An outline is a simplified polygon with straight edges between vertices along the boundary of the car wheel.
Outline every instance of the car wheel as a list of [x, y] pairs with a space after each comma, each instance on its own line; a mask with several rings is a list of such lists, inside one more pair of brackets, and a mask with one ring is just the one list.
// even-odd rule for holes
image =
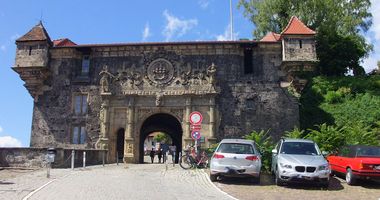
[[278, 186], [282, 186], [283, 185], [283, 181], [281, 180], [279, 176], [280, 176], [278, 170], [279, 169], [276, 169], [275, 174], [275, 184]]
[[252, 177], [250, 178], [250, 182], [254, 184], [260, 184], [260, 175], [257, 177]]
[[210, 180], [213, 182], [217, 181], [217, 175], [214, 175], [210, 174]]
[[351, 169], [349, 168], [347, 168], [346, 174], [345, 178], [348, 185], [354, 185], [356, 181]]

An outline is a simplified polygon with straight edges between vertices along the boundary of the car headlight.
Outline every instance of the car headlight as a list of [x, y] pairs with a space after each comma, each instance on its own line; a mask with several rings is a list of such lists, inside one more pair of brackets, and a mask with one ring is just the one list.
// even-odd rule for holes
[[322, 165], [318, 167], [319, 172], [320, 171], [325, 170], [329, 170], [329, 164], [324, 164], [326, 165]]
[[286, 168], [290, 169], [293, 167], [289, 164], [280, 163], [280, 165], [282, 168]]

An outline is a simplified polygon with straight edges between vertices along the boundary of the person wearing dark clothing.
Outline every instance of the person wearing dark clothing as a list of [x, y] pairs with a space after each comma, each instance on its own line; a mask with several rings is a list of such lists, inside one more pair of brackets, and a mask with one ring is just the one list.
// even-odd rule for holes
[[166, 155], [167, 155], [168, 150], [169, 152], [169, 146], [168, 145], [164, 143], [164, 144], [161, 145], [161, 147], [163, 158], [163, 163], [165, 163], [167, 159]]
[[151, 152], [150, 150], [151, 163], [153, 163], [155, 155], [155, 153], [154, 148], [152, 148]]
[[158, 156], [159, 163], [161, 163], [162, 154], [162, 150], [160, 149], [158, 149], [156, 153]]

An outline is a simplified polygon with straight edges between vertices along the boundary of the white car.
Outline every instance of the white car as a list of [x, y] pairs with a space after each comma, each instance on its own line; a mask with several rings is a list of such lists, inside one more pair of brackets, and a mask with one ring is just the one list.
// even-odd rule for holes
[[319, 149], [317, 144], [311, 140], [297, 139], [281, 139], [276, 146], [272, 151], [272, 165], [271, 170], [275, 177], [275, 181], [277, 185], [282, 185], [286, 182], [315, 182], [319, 183], [324, 187], [328, 187], [329, 183], [330, 173], [330, 169], [329, 165], [327, 161], [324, 157]]
[[259, 152], [256, 147], [255, 142], [250, 140], [236, 139], [223, 139], [218, 146], [211, 159], [210, 164], [210, 177], [211, 181], [217, 181], [218, 176], [235, 177], [249, 177], [254, 183], [259, 183], [260, 179], [261, 161], [261, 156]]

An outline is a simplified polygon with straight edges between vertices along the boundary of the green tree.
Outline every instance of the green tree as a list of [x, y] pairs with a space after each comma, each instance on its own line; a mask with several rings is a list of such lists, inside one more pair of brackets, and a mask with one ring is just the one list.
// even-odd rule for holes
[[363, 74], [364, 70], [359, 64], [361, 59], [367, 55], [372, 48], [371, 45], [367, 44], [360, 32], [366, 32], [372, 24], [372, 16], [369, 10], [371, 4], [370, 0], [312, 0], [306, 1], [284, 0], [239, 0], [239, 7], [244, 7], [244, 14], [255, 24], [256, 28], [253, 33], [256, 38], [262, 38], [267, 32], [272, 31], [279, 33], [285, 28], [289, 20], [293, 15], [297, 16], [309, 27], [317, 31], [317, 54], [320, 61], [319, 69], [322, 74], [329, 75], [342, 75], [349, 70], [353, 70], [355, 75], [359, 75]]
[[156, 135], [155, 135], [153, 139], [158, 142], [161, 143], [170, 143], [171, 145], [171, 140], [170, 136], [164, 133], [160, 133]]

